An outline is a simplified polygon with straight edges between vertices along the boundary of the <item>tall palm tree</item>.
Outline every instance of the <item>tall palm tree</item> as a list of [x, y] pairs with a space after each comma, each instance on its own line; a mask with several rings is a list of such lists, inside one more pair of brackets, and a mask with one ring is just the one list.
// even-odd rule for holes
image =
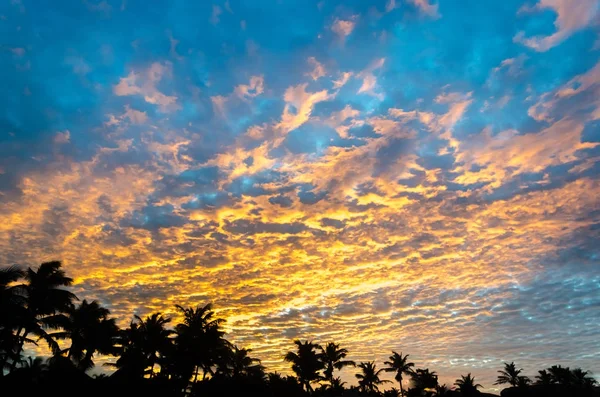
[[549, 385], [553, 383], [553, 380], [551, 374], [546, 370], [539, 370], [538, 373], [535, 378], [536, 378], [535, 384], [540, 385]]
[[163, 317], [161, 313], [154, 313], [143, 320], [137, 315], [135, 317], [139, 324], [139, 329], [143, 336], [143, 345], [148, 361], [150, 377], [154, 377], [154, 367], [161, 354], [167, 350], [171, 343], [170, 335], [172, 335], [173, 331], [166, 328], [166, 325], [172, 320], [169, 318]]
[[[66, 276], [59, 261], [43, 262], [36, 271], [29, 267], [25, 273], [26, 284], [23, 286], [27, 299], [27, 317], [17, 331], [18, 344], [16, 354], [19, 358], [24, 344], [27, 340], [28, 333], [32, 333], [46, 340], [53, 350], [57, 349], [57, 345], [48, 335], [44, 329], [47, 316], [52, 316], [58, 313], [62, 313], [72, 308], [73, 301], [78, 299], [72, 292], [60, 287], [67, 287], [73, 284], [73, 279]], [[15, 360], [12, 364], [12, 370], [17, 365]]]
[[176, 334], [175, 343], [179, 356], [188, 363], [186, 367], [191, 368], [194, 375], [194, 382], [196, 382], [199, 370], [203, 370], [203, 379], [208, 374], [215, 375], [212, 367], [225, 360], [230, 354], [229, 344], [223, 337], [225, 332], [221, 330], [221, 326], [225, 320], [214, 317], [214, 313], [211, 304], [194, 308], [185, 308], [178, 305], [175, 307], [184, 314], [183, 323], [176, 325], [175, 330]]
[[475, 383], [475, 378], [471, 376], [470, 372], [466, 377], [461, 375], [461, 379], [456, 380], [455, 384], [462, 395], [466, 397], [474, 396], [478, 394], [478, 390], [483, 385]]
[[317, 350], [321, 350], [321, 347], [317, 344], [308, 341], [302, 342], [299, 340], [295, 340], [294, 343], [297, 347], [297, 352], [288, 352], [284, 358], [285, 361], [292, 363], [292, 369], [296, 374], [300, 383], [308, 393], [312, 393], [311, 383], [322, 379], [320, 372], [324, 367], [323, 362], [321, 361]]
[[94, 366], [93, 357], [96, 352], [107, 355], [116, 353], [115, 345], [117, 337], [119, 331], [114, 319], [107, 318], [111, 311], [99, 305], [97, 301], [88, 302], [84, 300], [79, 306], [67, 310], [65, 315], [57, 315], [54, 322], [56, 326], [62, 328], [62, 331], [56, 332], [49, 335], [56, 339], [71, 339], [71, 344], [69, 348], [67, 357], [72, 360], [79, 369], [84, 371]]
[[519, 379], [522, 369], [517, 369], [515, 363], [511, 362], [512, 363], [504, 363], [504, 369], [497, 372], [500, 374], [497, 378], [497, 380], [493, 385], [509, 384], [513, 387], [516, 387], [519, 383]]
[[389, 381], [381, 380], [379, 376], [385, 369], [377, 369], [374, 362], [361, 362], [358, 366], [362, 372], [355, 375], [358, 380], [359, 386], [363, 392], [367, 393], [371, 393], [378, 392], [379, 390], [378, 386]]
[[414, 366], [414, 363], [408, 361], [409, 355], [402, 355], [402, 351], [399, 355], [396, 351], [392, 351], [392, 355], [389, 357], [389, 361], [385, 361], [384, 364], [388, 366], [385, 369], [386, 372], [395, 372], [395, 380], [399, 383], [402, 397], [404, 396], [404, 392], [402, 383], [403, 375], [410, 375]]
[[340, 345], [333, 342], [328, 342], [325, 348], [321, 348], [320, 358], [324, 365], [324, 378], [331, 383], [333, 382], [334, 376], [333, 378], [334, 369], [340, 370], [347, 366], [356, 366], [355, 362], [350, 360], [344, 360], [348, 353], [348, 349], [340, 348]]

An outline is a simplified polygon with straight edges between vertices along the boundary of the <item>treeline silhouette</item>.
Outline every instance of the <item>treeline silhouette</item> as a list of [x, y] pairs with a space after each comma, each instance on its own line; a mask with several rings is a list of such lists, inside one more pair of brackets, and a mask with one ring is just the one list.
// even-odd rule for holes
[[[171, 327], [171, 319], [157, 312], [144, 318], [135, 315], [127, 329], [119, 329], [108, 310], [95, 301], [80, 301], [68, 288], [74, 281], [63, 272], [60, 262], [44, 262], [36, 269], [21, 270], [16, 266], [0, 269], [0, 395], [121, 396], [357, 396], [483, 396], [475, 379], [469, 374], [462, 376], [451, 386], [440, 385], [436, 371], [414, 367], [407, 354], [393, 352], [381, 367], [374, 362], [355, 362], [348, 359], [348, 351], [332, 341], [322, 345], [308, 341], [295, 341], [295, 347], [282, 358], [290, 364], [296, 376], [268, 373], [257, 358], [252, 357], [250, 349], [239, 348], [228, 341], [222, 328], [223, 319], [216, 318], [210, 304], [193, 308], [175, 306], [184, 319]], [[508, 386], [501, 396], [599, 396], [596, 382], [586, 371], [555, 366], [538, 372], [534, 380], [524, 376], [514, 363], [506, 363], [495, 384]], [[116, 356], [115, 371], [110, 375], [89, 376], [85, 372], [93, 368], [96, 355]], [[23, 357], [24, 343], [46, 343], [53, 354], [48, 359]], [[347, 386], [336, 373], [346, 367], [356, 367], [357, 386]], [[398, 386], [383, 391], [384, 385], [391, 382], [381, 378], [383, 371], [392, 373]], [[60, 341], [69, 341], [68, 347], [61, 347]], [[405, 379], [410, 381], [407, 389], [402, 385]]]

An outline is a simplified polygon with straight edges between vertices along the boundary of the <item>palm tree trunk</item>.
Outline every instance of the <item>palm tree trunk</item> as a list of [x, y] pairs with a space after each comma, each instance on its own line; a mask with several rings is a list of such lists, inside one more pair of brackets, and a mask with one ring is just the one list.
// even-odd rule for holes
[[81, 370], [85, 371], [88, 367], [88, 364], [91, 362], [94, 351], [93, 349], [89, 349], [91, 350], [86, 350], [86, 353], [83, 359], [79, 364]]
[[16, 353], [12, 363], [11, 364], [11, 373], [16, 367], [16, 365], [20, 357], [26, 337], [29, 332], [26, 328], [22, 337], [19, 337], [20, 332], [23, 330], [23, 327], [19, 327], [19, 329], [17, 333], [17, 338], [20, 339], [18, 344]]
[[402, 378], [400, 378], [399, 382], [400, 386], [401, 396], [404, 397], [404, 393], [402, 383]]
[[194, 384], [196, 383], [199, 371], [199, 366], [195, 366], [195, 374], [193, 382]]

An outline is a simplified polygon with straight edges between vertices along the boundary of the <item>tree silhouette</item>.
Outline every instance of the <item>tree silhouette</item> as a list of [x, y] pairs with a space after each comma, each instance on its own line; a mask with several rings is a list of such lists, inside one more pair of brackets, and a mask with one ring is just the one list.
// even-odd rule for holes
[[24, 286], [21, 284], [14, 284], [22, 278], [24, 273], [16, 266], [11, 266], [6, 268], [0, 269], [0, 376], [3, 376], [4, 370], [8, 361], [18, 361], [17, 352], [17, 348], [19, 340], [15, 332], [19, 327], [25, 315], [26, 305], [26, 300]]
[[[191, 365], [195, 383], [197, 379], [199, 370], [203, 370], [203, 379], [205, 379], [207, 374], [215, 375], [212, 367], [224, 362], [229, 357], [229, 343], [223, 338], [224, 334], [220, 327], [224, 320], [214, 318], [214, 313], [210, 304], [193, 308], [187, 308], [177, 305], [176, 308], [184, 314], [183, 323], [176, 325], [175, 330], [176, 334], [175, 341], [175, 345], [178, 352], [178, 357], [188, 361]], [[183, 355], [188, 359], [181, 358]]]
[[93, 367], [94, 363], [92, 359], [96, 352], [106, 355], [112, 355], [117, 353], [115, 345], [119, 330], [115, 323], [115, 319], [108, 319], [110, 312], [108, 309], [101, 307], [97, 301], [88, 302], [84, 300], [79, 306], [67, 309], [65, 314], [56, 315], [53, 319], [49, 319], [55, 327], [59, 327], [63, 330], [49, 335], [56, 339], [70, 339], [72, 345], [65, 351], [68, 351], [67, 357], [72, 360], [77, 367], [84, 371]]
[[391, 372], [395, 372], [395, 376], [394, 379], [399, 383], [402, 397], [404, 395], [404, 391], [402, 383], [403, 377], [404, 374], [409, 375], [412, 373], [412, 368], [414, 367], [414, 363], [408, 361], [409, 354], [403, 356], [401, 351], [400, 355], [396, 351], [392, 351], [392, 355], [389, 357], [389, 361], [385, 361], [384, 364], [388, 366], [384, 371]]
[[555, 365], [547, 369], [552, 383], [567, 387], [570, 387], [572, 383], [572, 375], [569, 367], [563, 367], [560, 365]]
[[324, 365], [324, 378], [331, 383], [333, 382], [333, 377], [334, 369], [340, 370], [347, 366], [356, 366], [355, 362], [350, 360], [344, 360], [348, 354], [348, 350], [340, 347], [340, 345], [333, 342], [328, 342], [325, 348], [321, 348], [321, 353], [319, 356]]
[[321, 350], [321, 347], [317, 344], [308, 341], [302, 342], [299, 340], [295, 340], [294, 343], [297, 347], [297, 352], [288, 352], [285, 356], [284, 360], [288, 362], [292, 363], [292, 369], [296, 374], [300, 383], [308, 393], [312, 393], [311, 383], [322, 379], [320, 372], [324, 367], [323, 363], [318, 355], [317, 350]]
[[383, 397], [402, 397], [401, 391], [393, 387], [392, 388], [383, 392]]
[[589, 376], [590, 372], [589, 371], [585, 371], [580, 368], [576, 368], [571, 371], [572, 382], [575, 387], [582, 389], [590, 389], [594, 387], [597, 383], [595, 379]]
[[[72, 308], [72, 301], [78, 299], [75, 295], [69, 291], [60, 287], [70, 286], [73, 282], [72, 278], [66, 276], [59, 261], [43, 262], [39, 267], [36, 272], [29, 267], [25, 273], [26, 284], [23, 287], [25, 291], [27, 308], [26, 317], [19, 327], [16, 335], [18, 339], [16, 354], [18, 359], [23, 348], [23, 344], [27, 341], [27, 336], [31, 333], [41, 338], [45, 339], [53, 350], [58, 348], [53, 339], [48, 336], [44, 329], [46, 325], [47, 316], [52, 316], [58, 313], [64, 312]], [[12, 369], [16, 367], [17, 360], [13, 360]]]
[[475, 383], [475, 378], [471, 376], [471, 372], [466, 376], [461, 376], [461, 378], [456, 380], [455, 384], [462, 395], [468, 397], [473, 396], [478, 394], [478, 389], [483, 386]]
[[421, 396], [430, 396], [436, 393], [436, 389], [438, 386], [438, 376], [435, 371], [431, 372], [427, 369], [417, 369], [410, 374], [411, 378], [412, 387], [415, 392], [414, 394]]
[[377, 370], [375, 363], [372, 361], [370, 362], [361, 362], [358, 366], [362, 372], [355, 375], [358, 380], [359, 386], [362, 391], [366, 393], [371, 393], [378, 392], [379, 390], [378, 386], [389, 381], [381, 380], [379, 376], [384, 369]]
[[538, 373], [535, 378], [536, 378], [535, 384], [540, 385], [549, 385], [553, 383], [553, 381], [552, 377], [548, 371], [546, 370], [539, 370]]
[[438, 385], [436, 388], [436, 396], [445, 396], [449, 394], [450, 393], [450, 389], [444, 384], [442, 385]]
[[[130, 327], [122, 336], [122, 345], [124, 342], [126, 351], [122, 354], [121, 358], [125, 357], [125, 363], [121, 363], [122, 365], [129, 366], [137, 372], [141, 369], [143, 373], [147, 372], [151, 378], [155, 376], [154, 368], [161, 355], [168, 351], [171, 343], [170, 336], [174, 332], [165, 327], [172, 319], [163, 317], [161, 313], [154, 313], [144, 319], [135, 315]], [[116, 365], [119, 366], [119, 360]]]
[[500, 374], [497, 378], [497, 380], [493, 385], [509, 384], [515, 388], [519, 383], [519, 375], [522, 371], [522, 369], [517, 369], [515, 363], [511, 362], [512, 363], [504, 363], [504, 369], [497, 372]]
[[223, 368], [219, 368], [220, 372], [226, 375], [234, 378], [242, 376], [256, 376], [261, 377], [264, 375], [264, 371], [259, 359], [253, 358], [249, 356], [251, 349], [238, 348], [237, 346], [233, 346], [224, 364]]

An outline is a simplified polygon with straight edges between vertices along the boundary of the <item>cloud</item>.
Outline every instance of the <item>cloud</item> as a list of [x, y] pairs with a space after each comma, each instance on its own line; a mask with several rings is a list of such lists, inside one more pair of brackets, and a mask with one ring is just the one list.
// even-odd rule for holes
[[556, 32], [547, 36], [541, 36], [527, 37], [523, 30], [513, 37], [514, 42], [520, 43], [537, 51], [544, 52], [558, 45], [568, 38], [574, 33], [591, 25], [599, 11], [598, 2], [595, 0], [582, 0], [574, 2], [567, 0], [540, 0], [534, 7], [524, 6], [519, 10], [519, 14], [539, 12], [548, 9], [553, 10], [557, 15], [555, 23]]
[[355, 15], [350, 18], [346, 20], [337, 18], [334, 21], [330, 29], [342, 40], [346, 40], [344, 39], [351, 34], [356, 26], [358, 16]]
[[64, 132], [57, 132], [54, 137], [54, 142], [58, 144], [65, 144], [70, 143], [70, 139], [71, 135], [69, 130], [65, 130]]
[[277, 126], [280, 129], [286, 134], [291, 131], [299, 127], [309, 120], [312, 111], [315, 104], [332, 99], [335, 95], [330, 93], [326, 90], [311, 92], [306, 91], [308, 84], [304, 83], [296, 86], [288, 87], [284, 95], [285, 106], [280, 121]]
[[216, 25], [220, 22], [220, 16], [222, 13], [222, 9], [217, 5], [213, 5], [212, 7], [212, 11], [211, 16], [209, 20], [211, 24]]
[[408, 2], [415, 6], [422, 14], [434, 19], [437, 19], [441, 17], [438, 11], [438, 4], [429, 3], [433, 0], [408, 0]]
[[264, 77], [261, 75], [250, 77], [249, 84], [240, 84], [235, 87], [234, 88], [232, 93], [226, 96], [220, 95], [212, 96], [211, 100], [215, 113], [223, 117], [225, 116], [226, 108], [227, 103], [233, 100], [240, 100], [247, 103], [252, 98], [256, 97], [264, 92]]
[[383, 100], [384, 96], [381, 92], [376, 92], [376, 88], [378, 88], [377, 79], [373, 73], [375, 71], [379, 69], [383, 66], [385, 62], [385, 58], [381, 58], [371, 63], [364, 71], [363, 71], [357, 76], [363, 79], [363, 82], [357, 93], [362, 93], [370, 95], [379, 99]]
[[264, 92], [264, 78], [261, 74], [260, 76], [252, 76], [248, 85], [241, 84], [236, 86], [233, 93], [239, 98], [244, 100], [258, 96]]
[[387, 0], [386, 4], [385, 9], [386, 12], [390, 12], [396, 8], [396, 1], [394, 0]]
[[123, 96], [138, 95], [143, 96], [145, 101], [158, 106], [161, 112], [172, 112], [180, 109], [176, 96], [168, 96], [158, 90], [157, 85], [162, 81], [164, 77], [168, 78], [172, 78], [172, 67], [171, 63], [167, 62], [163, 64], [155, 62], [147, 69], [137, 73], [132, 71], [127, 77], [121, 78], [118, 84], [113, 87], [113, 92], [118, 96]]
[[125, 107], [125, 112], [122, 117], [129, 119], [130, 122], [134, 124], [144, 124], [148, 119], [146, 112], [139, 111], [131, 108], [129, 107], [131, 106], [127, 105]]
[[526, 54], [521, 54], [518, 56], [513, 58], [509, 58], [505, 59], [501, 62], [499, 66], [498, 66], [493, 69], [493, 73], [498, 73], [503, 70], [507, 71], [506, 73], [510, 76], [515, 77], [523, 73], [523, 70], [525, 62], [528, 58]]
[[307, 73], [307, 75], [311, 77], [315, 81], [322, 77], [326, 76], [326, 71], [324, 66], [320, 63], [317, 61], [315, 57], [309, 57], [307, 61], [312, 67], [313, 68], [311, 72]]
[[333, 85], [334, 89], [338, 89], [344, 86], [349, 80], [353, 75], [353, 73], [351, 72], [342, 72], [340, 75], [339, 79], [333, 81]]

